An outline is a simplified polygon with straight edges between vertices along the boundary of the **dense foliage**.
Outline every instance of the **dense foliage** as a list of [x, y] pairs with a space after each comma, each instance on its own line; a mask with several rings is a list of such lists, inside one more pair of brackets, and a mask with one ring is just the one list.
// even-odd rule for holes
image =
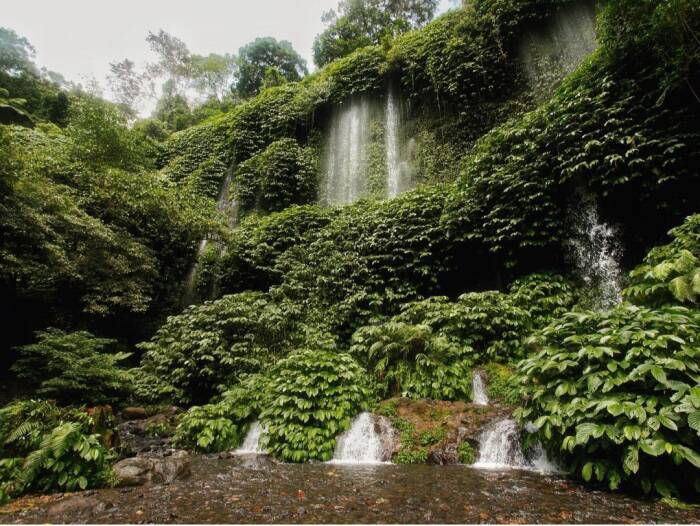
[[350, 352], [374, 377], [384, 398], [400, 395], [418, 399], [426, 398], [440, 400], [471, 400], [471, 379], [472, 349], [452, 343], [445, 337], [434, 335], [429, 326], [413, 325], [397, 322], [389, 322], [375, 326], [369, 326], [358, 329], [353, 336]]
[[234, 385], [244, 374], [257, 372], [285, 355], [295, 344], [303, 340], [304, 335], [299, 332], [294, 309], [271, 302], [267, 294], [248, 292], [224, 297], [218, 300], [187, 308], [182, 314], [170, 317], [149, 342], [138, 345], [145, 352], [141, 368], [136, 374], [140, 375], [138, 390], [141, 397], [154, 400], [167, 397], [180, 403], [208, 401], [214, 394]]
[[262, 152], [245, 161], [238, 166], [234, 175], [234, 197], [242, 209], [272, 212], [283, 210], [294, 204], [305, 204], [315, 202], [317, 195], [317, 160], [313, 150], [309, 148], [301, 148], [294, 139], [281, 139], [272, 143]]
[[38, 395], [60, 401], [65, 404], [95, 404], [114, 403], [126, 398], [132, 387], [133, 377], [118, 365], [131, 355], [124, 352], [115, 352], [109, 347], [114, 347], [115, 341], [110, 339], [98, 338], [88, 332], [66, 333], [60, 330], [50, 329], [37, 334], [37, 342], [20, 348], [19, 357], [11, 369], [18, 379], [35, 388]]
[[480, 360], [500, 359], [506, 361], [522, 356], [522, 339], [532, 326], [528, 312], [515, 306], [507, 295], [497, 292], [465, 293], [454, 303], [443, 297], [434, 297], [426, 300], [405, 305], [397, 318], [411, 323], [425, 323], [455, 342], [472, 347], [475, 357]]
[[624, 292], [626, 298], [635, 303], [655, 306], [677, 302], [683, 304], [697, 305], [700, 300], [700, 215], [688, 216], [684, 223], [669, 232], [673, 239], [669, 244], [653, 248], [646, 257], [643, 264], [635, 268], [630, 274], [628, 286]]
[[73, 491], [90, 487], [98, 487], [110, 484], [113, 479], [110, 462], [115, 456], [106, 446], [108, 420], [95, 418], [81, 409], [61, 409], [51, 402], [28, 400], [14, 402], [0, 410], [0, 503], [11, 497], [33, 490], [47, 491], [52, 490]]
[[326, 461], [332, 458], [336, 443], [335, 436], [348, 429], [352, 420], [359, 412], [368, 408], [373, 394], [366, 381], [364, 372], [356, 362], [347, 354], [317, 348], [298, 350], [276, 365], [270, 380], [268, 405], [263, 409], [260, 418], [265, 430], [263, 446], [281, 460], [299, 462], [315, 459]]
[[679, 307], [664, 307], [656, 310], [624, 304], [608, 312], [584, 312], [567, 314], [534, 336], [531, 341], [537, 353], [519, 364], [525, 398], [524, 408], [518, 412], [520, 419], [533, 422], [539, 429], [538, 434], [552, 452], [564, 458], [568, 466], [586, 481], [597, 480], [614, 489], [624, 485], [638, 486], [647, 493], [653, 490], [662, 495], [692, 495], [697, 484], [700, 465], [700, 392], [697, 385], [697, 376], [700, 371], [700, 316], [698, 312]]
[[244, 379], [235, 387], [224, 392], [218, 401], [201, 406], [195, 406], [191, 408], [179, 418], [174, 437], [175, 444], [205, 453], [226, 451], [237, 448], [244, 439], [252, 421], [261, 411], [265, 405], [265, 396], [266, 388], [264, 376], [253, 375]]

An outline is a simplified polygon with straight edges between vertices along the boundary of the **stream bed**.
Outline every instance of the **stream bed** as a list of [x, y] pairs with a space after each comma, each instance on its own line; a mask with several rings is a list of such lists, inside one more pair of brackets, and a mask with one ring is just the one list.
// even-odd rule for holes
[[91, 523], [402, 523], [560, 523], [564, 522], [585, 523], [700, 523], [700, 509], [680, 510], [666, 505], [588, 489], [562, 477], [521, 470], [480, 470], [464, 466], [396, 465], [275, 464], [263, 457], [243, 456], [227, 459], [194, 457], [191, 477], [171, 484], [97, 490], [65, 495], [21, 499], [0, 511], [0, 523], [53, 523], [68, 522]]

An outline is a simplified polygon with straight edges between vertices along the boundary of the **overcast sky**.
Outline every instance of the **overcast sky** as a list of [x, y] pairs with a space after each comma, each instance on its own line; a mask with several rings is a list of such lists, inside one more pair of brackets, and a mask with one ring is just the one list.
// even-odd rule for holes
[[[154, 59], [145, 40], [147, 32], [163, 29], [183, 40], [191, 51], [199, 54], [220, 53], [236, 53], [241, 46], [260, 36], [272, 36], [281, 40], [289, 40], [312, 68], [311, 48], [314, 37], [323, 29], [321, 14], [337, 5], [338, 0], [21, 0], [14, 1], [3, 0], [0, 25], [14, 29], [18, 34], [27, 37], [36, 49], [36, 61], [39, 65], [62, 74], [69, 81], [80, 82], [92, 77], [104, 86], [110, 62], [129, 58], [139, 65]], [[445, 11], [455, 0], [441, 0], [440, 12]]]

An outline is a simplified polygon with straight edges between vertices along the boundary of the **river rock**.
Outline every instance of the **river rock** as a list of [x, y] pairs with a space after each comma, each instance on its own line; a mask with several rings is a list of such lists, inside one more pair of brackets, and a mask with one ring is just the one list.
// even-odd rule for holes
[[48, 521], [57, 523], [76, 522], [79, 517], [86, 516], [92, 512], [104, 510], [105, 504], [93, 496], [81, 495], [78, 495], [65, 498], [54, 504], [47, 510], [47, 517]]
[[121, 486], [136, 486], [151, 483], [162, 483], [169, 484], [175, 480], [189, 476], [191, 472], [191, 460], [189, 454], [183, 451], [176, 451], [173, 455], [166, 457], [153, 457], [139, 456], [125, 459], [116, 463], [113, 467], [116, 476]]
[[147, 412], [145, 408], [141, 407], [128, 407], [123, 409], [121, 413], [121, 417], [125, 420], [138, 420], [147, 418]]

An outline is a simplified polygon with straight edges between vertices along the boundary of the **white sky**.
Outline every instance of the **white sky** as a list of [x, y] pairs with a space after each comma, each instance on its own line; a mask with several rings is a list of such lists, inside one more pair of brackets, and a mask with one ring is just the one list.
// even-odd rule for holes
[[[147, 32], [163, 29], [184, 41], [192, 52], [200, 54], [219, 53], [235, 53], [242, 46], [260, 36], [271, 36], [281, 40], [289, 40], [293, 46], [307, 61], [309, 69], [313, 68], [311, 47], [314, 37], [323, 30], [322, 13], [336, 6], [339, 0], [0, 0], [0, 25], [14, 29], [19, 35], [27, 37], [36, 49], [36, 61], [38, 65], [62, 74], [69, 81], [80, 82], [93, 77], [103, 86], [109, 70], [109, 63], [128, 58], [140, 66], [154, 58], [145, 41]], [[454, 0], [440, 0], [440, 13], [454, 4]]]

